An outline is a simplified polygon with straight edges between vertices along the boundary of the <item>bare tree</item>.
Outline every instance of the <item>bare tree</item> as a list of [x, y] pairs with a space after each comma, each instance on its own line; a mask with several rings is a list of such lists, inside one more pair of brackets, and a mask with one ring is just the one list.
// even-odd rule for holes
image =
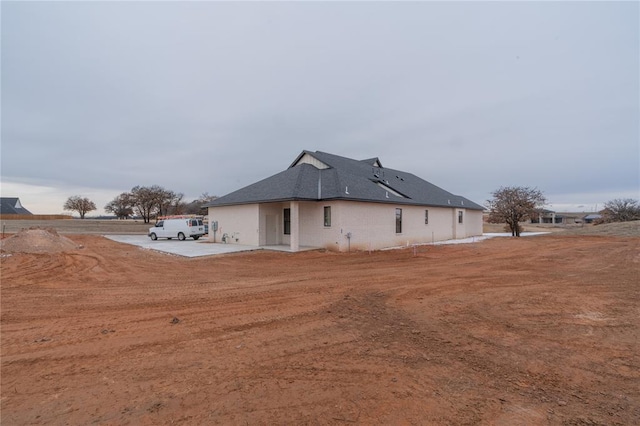
[[203, 203], [209, 202], [219, 198], [217, 195], [209, 195], [209, 193], [207, 192], [203, 192], [200, 197], [197, 201]]
[[[142, 217], [145, 223], [149, 223], [151, 218], [173, 214], [179, 214], [192, 213], [191, 205], [183, 201], [184, 194], [168, 190], [158, 185], [153, 185], [148, 187], [142, 186], [136, 186], [132, 188], [131, 192], [121, 194], [105, 206], [105, 210], [113, 213], [120, 217], [126, 217], [135, 211], [138, 215]], [[210, 198], [207, 194], [203, 194]]]
[[197, 199], [185, 205], [184, 211], [190, 214], [197, 214], [206, 215], [206, 208], [202, 207], [206, 203], [214, 200], [218, 198], [218, 196], [212, 196], [205, 192]]
[[132, 205], [137, 212], [143, 219], [144, 223], [149, 223], [152, 216], [156, 215], [158, 212], [158, 195], [154, 187], [150, 187], [134, 186], [130, 193]]
[[97, 210], [94, 202], [85, 197], [75, 196], [70, 196], [64, 204], [63, 209], [70, 211], [75, 211], [79, 213], [81, 219], [85, 218], [87, 212]]
[[487, 205], [490, 210], [489, 219], [489, 223], [507, 223], [513, 236], [520, 237], [521, 228], [519, 224], [522, 221], [530, 218], [536, 214], [537, 209], [542, 207], [545, 204], [546, 200], [542, 192], [534, 188], [524, 187], [502, 187], [492, 193], [493, 198], [487, 201]]
[[608, 201], [604, 205], [604, 209], [600, 212], [602, 216], [602, 222], [608, 223], [609, 222], [622, 222], [640, 220], [640, 206], [638, 200], [628, 198], [624, 199], [616, 199]]
[[125, 219], [133, 215], [133, 206], [131, 194], [126, 192], [119, 195], [106, 205], [104, 208], [106, 212], [110, 212], [117, 216], [120, 219]]
[[166, 189], [158, 185], [154, 185], [149, 187], [135, 186], [131, 191], [130, 196], [132, 201], [132, 205], [145, 222], [149, 223], [151, 218], [170, 214], [178, 209], [184, 195], [181, 193], [177, 193]]
[[186, 202], [183, 201], [184, 195], [183, 193], [175, 193], [173, 198], [172, 200], [172, 204], [170, 210], [172, 214], [179, 215], [185, 214], [185, 210], [187, 205]]
[[158, 216], [168, 215], [176, 195], [173, 191], [167, 190], [159, 186], [155, 185], [150, 188], [155, 194], [158, 212]]

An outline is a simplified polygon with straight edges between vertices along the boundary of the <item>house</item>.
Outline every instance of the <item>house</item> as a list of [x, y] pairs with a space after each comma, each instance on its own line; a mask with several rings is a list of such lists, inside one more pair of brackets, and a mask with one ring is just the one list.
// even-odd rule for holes
[[452, 194], [410, 173], [385, 168], [378, 158], [356, 160], [322, 152], [303, 151], [286, 170], [270, 177], [205, 204], [210, 220], [218, 223], [217, 232], [210, 232], [209, 240], [260, 247], [286, 245], [293, 253], [305, 247], [324, 248], [335, 251], [370, 250], [482, 235], [482, 215], [483, 207], [463, 197]]
[[562, 219], [557, 217], [555, 211], [544, 209], [540, 209], [537, 211], [537, 215], [532, 216], [530, 219], [530, 224], [548, 224], [561, 223], [557, 221]]
[[585, 215], [583, 218], [584, 223], [589, 224], [593, 223], [601, 219], [602, 219], [602, 215], [601, 215], [597, 213], [593, 213], [591, 214]]
[[32, 215], [32, 213], [22, 206], [19, 198], [11, 197], [0, 197], [0, 215]]
[[532, 224], [553, 224], [568, 225], [578, 223], [579, 219], [577, 215], [568, 213], [559, 214], [554, 211], [549, 210], [545, 209], [539, 209], [537, 216], [531, 217], [530, 222]]

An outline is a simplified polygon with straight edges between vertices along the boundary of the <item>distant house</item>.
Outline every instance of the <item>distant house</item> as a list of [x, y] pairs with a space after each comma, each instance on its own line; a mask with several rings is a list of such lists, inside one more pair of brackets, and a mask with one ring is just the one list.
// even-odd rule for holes
[[591, 214], [589, 214], [583, 217], [583, 219], [584, 223], [589, 224], [593, 223], [593, 222], [602, 218], [602, 215], [595, 213]]
[[33, 215], [30, 211], [23, 207], [19, 199], [20, 198], [8, 197], [0, 197], [0, 215]]
[[260, 247], [285, 245], [293, 253], [303, 247], [324, 248], [338, 251], [375, 249], [482, 235], [482, 215], [483, 207], [465, 198], [446, 191], [412, 174], [383, 167], [379, 159], [356, 160], [322, 152], [303, 151], [286, 170], [275, 175], [207, 203], [209, 220], [218, 222], [218, 230], [209, 234], [209, 239]]
[[565, 225], [574, 224], [579, 222], [578, 216], [574, 214], [569, 213], [565, 213], [559, 214], [554, 211], [549, 210], [545, 209], [540, 209], [537, 215], [531, 218], [530, 221], [531, 224], [550, 224]]

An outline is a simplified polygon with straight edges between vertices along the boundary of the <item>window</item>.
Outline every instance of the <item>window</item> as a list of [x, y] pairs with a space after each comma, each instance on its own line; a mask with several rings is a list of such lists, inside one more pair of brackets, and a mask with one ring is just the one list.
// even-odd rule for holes
[[461, 224], [463, 223], [463, 211], [458, 211], [458, 223]]
[[284, 234], [286, 235], [290, 235], [291, 233], [291, 209], [289, 208], [285, 208], [283, 213], [284, 221]]
[[395, 212], [396, 220], [396, 233], [402, 233], [402, 209], [398, 208], [396, 208], [396, 214]]
[[429, 213], [428, 209], [426, 210], [425, 211], [425, 224], [428, 224], [429, 220]]
[[331, 225], [331, 207], [329, 206], [325, 206], [324, 209], [324, 226], [326, 227], [330, 227]]

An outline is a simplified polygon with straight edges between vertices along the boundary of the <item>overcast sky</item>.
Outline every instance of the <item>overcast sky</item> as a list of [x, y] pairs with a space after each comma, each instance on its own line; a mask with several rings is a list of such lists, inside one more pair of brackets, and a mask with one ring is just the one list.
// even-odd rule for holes
[[411, 172], [447, 190], [483, 204], [499, 186], [535, 186], [546, 194], [552, 209], [588, 211], [615, 197], [639, 197], [640, 131], [639, 6], [638, 2], [402, 2], [223, 3], [219, 2], [1, 2], [2, 117], [1, 168], [2, 196], [16, 196], [34, 213], [61, 213], [64, 201], [71, 195], [88, 196], [101, 208], [119, 194], [137, 185], [160, 185], [195, 200], [200, 194], [223, 195], [286, 169], [302, 150], [322, 151], [358, 159], [379, 157], [385, 167]]

